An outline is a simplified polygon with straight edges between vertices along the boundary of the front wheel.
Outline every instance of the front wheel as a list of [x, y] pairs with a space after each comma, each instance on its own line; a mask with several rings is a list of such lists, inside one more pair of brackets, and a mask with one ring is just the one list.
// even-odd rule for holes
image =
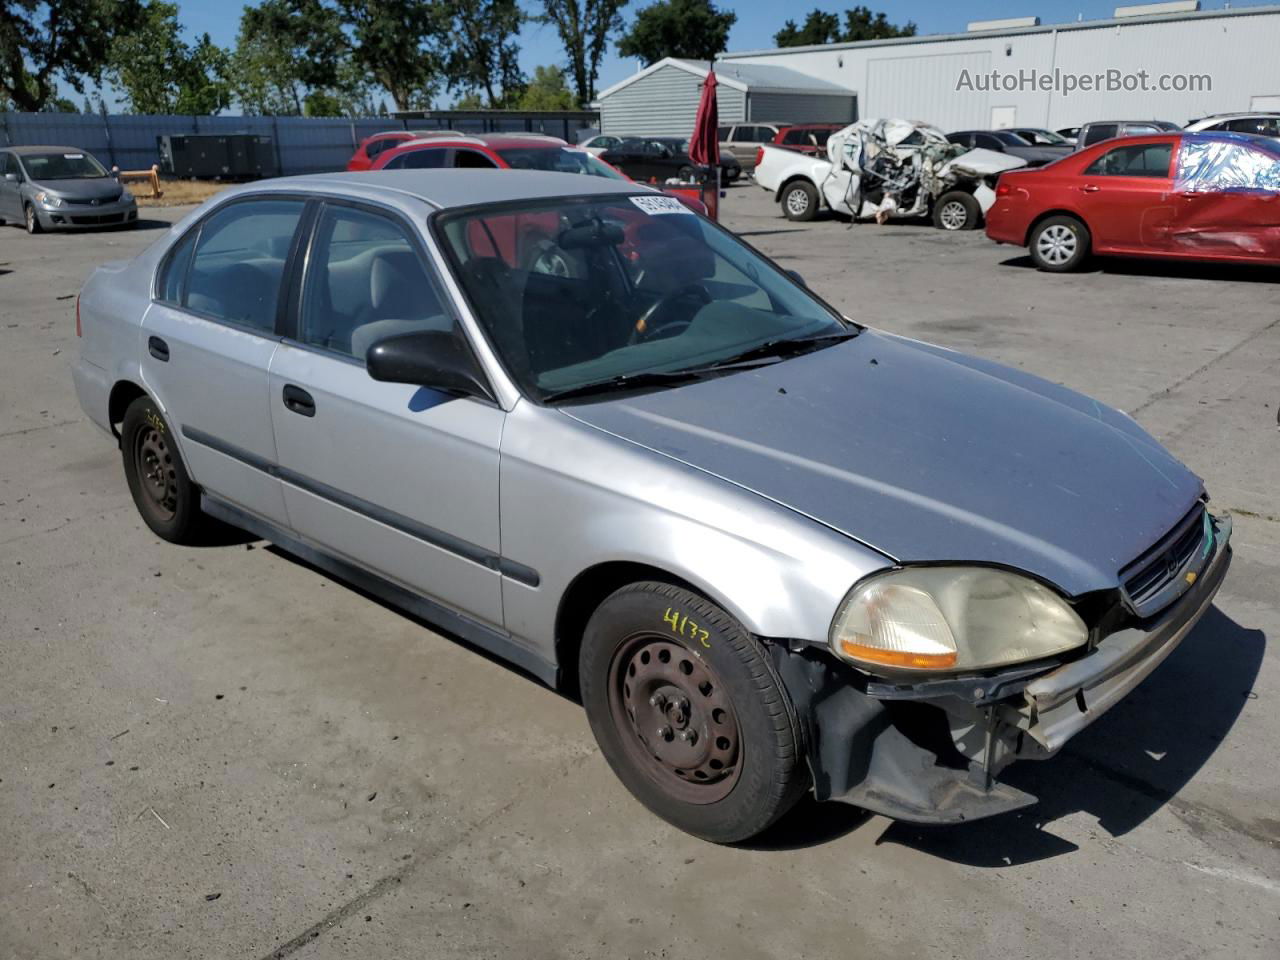
[[957, 190], [943, 194], [936, 202], [933, 211], [933, 222], [937, 228], [950, 231], [976, 230], [981, 220], [981, 208], [974, 196], [966, 192]]
[[39, 234], [44, 230], [41, 224], [34, 208], [31, 204], [26, 204], [24, 211], [26, 231], [31, 235]]
[[167, 423], [150, 397], [140, 397], [128, 406], [121, 428], [121, 446], [124, 470], [130, 491], [138, 511], [149, 528], [161, 538], [174, 543], [187, 543], [195, 539], [202, 515], [199, 509], [199, 492], [188, 475]]
[[687, 832], [717, 843], [739, 842], [760, 833], [789, 810], [808, 786], [799, 725], [785, 690], [762, 646], [722, 609], [685, 589], [657, 582], [641, 582], [619, 589], [598, 607], [587, 625], [580, 656], [579, 673], [584, 704], [592, 730], [606, 760], [627, 788], [654, 813]]
[[790, 220], [803, 222], [813, 220], [816, 215], [818, 207], [818, 196], [816, 188], [808, 181], [798, 180], [785, 187], [781, 198], [784, 214]]
[[1091, 244], [1091, 236], [1085, 225], [1074, 217], [1062, 215], [1050, 217], [1038, 224], [1032, 231], [1029, 243], [1030, 256], [1038, 268], [1051, 272], [1069, 272], [1081, 266], [1088, 257]]

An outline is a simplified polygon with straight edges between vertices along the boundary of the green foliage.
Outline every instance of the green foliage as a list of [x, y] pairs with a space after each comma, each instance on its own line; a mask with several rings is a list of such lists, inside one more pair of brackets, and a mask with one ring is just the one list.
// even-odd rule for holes
[[229, 55], [212, 42], [206, 33], [192, 47], [182, 40], [176, 3], [150, 0], [143, 9], [142, 19], [137, 28], [114, 38], [108, 54], [106, 75], [121, 91], [131, 112], [151, 114], [215, 114], [230, 104], [231, 93], [228, 79]]
[[535, 68], [534, 76], [514, 104], [517, 109], [528, 110], [562, 111], [576, 109], [577, 103], [574, 95], [567, 85], [564, 70], [555, 66], [539, 66]]
[[814, 45], [838, 42], [852, 42], [914, 36], [918, 29], [912, 21], [900, 27], [889, 22], [883, 12], [874, 13], [866, 6], [857, 6], [845, 11], [843, 29], [838, 15], [815, 9], [808, 14], [802, 26], [798, 27], [793, 20], [787, 20], [781, 30], [773, 38], [779, 47]]
[[450, 90], [484, 91], [490, 108], [504, 106], [518, 96], [524, 85], [524, 79], [518, 64], [519, 47], [515, 40], [526, 17], [515, 0], [447, 0], [445, 13], [450, 21], [451, 43], [447, 44], [444, 68]]
[[620, 56], [640, 58], [647, 65], [668, 57], [711, 60], [726, 49], [730, 30], [737, 18], [735, 13], [718, 11], [711, 0], [660, 0], [639, 11], [629, 30], [620, 38], [617, 48]]
[[56, 99], [57, 80], [62, 80], [79, 93], [84, 93], [85, 79], [100, 80], [114, 38], [129, 31], [140, 19], [140, 0], [57, 0], [47, 3], [36, 0], [0, 0], [0, 99], [23, 111], [40, 111]]
[[535, 18], [538, 22], [554, 26], [565, 48], [569, 69], [579, 105], [585, 105], [595, 98], [595, 87], [601, 61], [607, 51], [608, 39], [622, 29], [623, 22], [619, 12], [628, 0], [542, 0], [543, 13]]

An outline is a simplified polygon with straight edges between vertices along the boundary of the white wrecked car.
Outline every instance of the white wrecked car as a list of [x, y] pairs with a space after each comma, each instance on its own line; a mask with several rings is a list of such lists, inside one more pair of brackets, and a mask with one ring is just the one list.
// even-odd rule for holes
[[936, 227], [948, 230], [976, 229], [995, 199], [994, 184], [1000, 173], [1027, 165], [1023, 159], [981, 148], [969, 150], [950, 143], [941, 129], [925, 123], [896, 119], [869, 119], [854, 123], [833, 134], [827, 142], [827, 159], [807, 156], [777, 145], [765, 145], [755, 171], [756, 184], [773, 193], [788, 220], [809, 221], [823, 208], [858, 219], [906, 218], [932, 215]]

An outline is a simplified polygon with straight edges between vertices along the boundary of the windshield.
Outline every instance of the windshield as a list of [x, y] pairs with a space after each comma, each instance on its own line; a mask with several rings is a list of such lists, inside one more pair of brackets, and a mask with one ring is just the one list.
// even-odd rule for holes
[[537, 170], [591, 175], [620, 180], [628, 180], [623, 174], [581, 148], [557, 147], [520, 147], [500, 149], [496, 151], [509, 166], [515, 169]]
[[1018, 135], [1026, 139], [1030, 140], [1037, 145], [1067, 145], [1067, 140], [1058, 134], [1048, 130], [1033, 129], [1029, 130], [1018, 131]]
[[600, 198], [571, 198], [485, 206], [437, 214], [433, 222], [466, 293], [497, 352], [524, 392], [541, 401], [601, 383], [627, 389], [625, 380], [686, 372], [752, 355], [752, 362], [767, 362], [826, 343], [791, 344], [802, 338], [852, 335], [856, 330], [754, 250], [670, 197], [646, 194]]
[[30, 179], [37, 181], [104, 178], [108, 176], [107, 171], [91, 156], [82, 152], [52, 152], [46, 153], [21, 155], [20, 159]]
[[993, 131], [993, 135], [1003, 143], [1010, 146], [1031, 146], [1029, 141], [1007, 130], [1005, 131]]

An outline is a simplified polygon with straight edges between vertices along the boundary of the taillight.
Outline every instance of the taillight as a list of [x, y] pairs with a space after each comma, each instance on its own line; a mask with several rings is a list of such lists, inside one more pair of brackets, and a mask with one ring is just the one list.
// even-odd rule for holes
[[77, 337], [82, 337], [82, 330], [80, 308], [80, 295], [77, 294], [75, 306], [76, 334]]
[[1009, 185], [1002, 182], [998, 182], [996, 190], [996, 197], [1004, 197], [1010, 195], [1012, 191]]
[[757, 151], [755, 159], [755, 163], [758, 167], [760, 165], [763, 159], [764, 154], [764, 150], [762, 146], [757, 148]]

